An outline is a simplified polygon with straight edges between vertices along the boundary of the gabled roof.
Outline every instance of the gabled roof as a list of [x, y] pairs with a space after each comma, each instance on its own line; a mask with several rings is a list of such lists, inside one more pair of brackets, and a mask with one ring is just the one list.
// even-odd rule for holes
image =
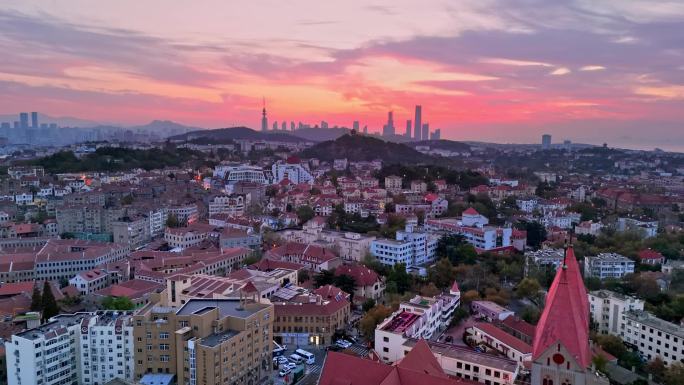
[[465, 215], [472, 215], [470, 216], [480, 215], [478, 211], [471, 207], [467, 208], [462, 214]]
[[421, 338], [416, 344], [410, 352], [402, 359], [396, 365], [398, 368], [411, 370], [428, 374], [432, 376], [444, 378], [448, 377], [441, 367], [426, 341]]
[[571, 247], [567, 249], [563, 265], [559, 268], [546, 298], [546, 305], [538, 323], [535, 337], [533, 343], [533, 360], [535, 360], [554, 344], [561, 343], [581, 366], [588, 367], [592, 358], [589, 346], [589, 306], [587, 294], [573, 249]]

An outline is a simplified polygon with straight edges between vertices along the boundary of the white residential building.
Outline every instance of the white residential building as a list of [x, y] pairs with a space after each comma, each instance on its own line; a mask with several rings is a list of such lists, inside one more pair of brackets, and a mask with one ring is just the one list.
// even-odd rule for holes
[[69, 284], [74, 286], [82, 295], [87, 295], [111, 285], [110, 276], [106, 270], [100, 268], [78, 273], [73, 278], [69, 279]]
[[218, 214], [227, 214], [233, 216], [243, 216], [245, 208], [249, 203], [244, 195], [221, 195], [215, 197], [209, 202], [208, 207], [209, 217]]
[[242, 181], [248, 181], [266, 185], [272, 183], [272, 177], [270, 173], [260, 167], [244, 164], [221, 164], [214, 167], [213, 176], [225, 179], [228, 184], [236, 183]]
[[286, 162], [280, 161], [277, 162], [272, 165], [272, 171], [274, 179], [274, 183], [278, 183], [285, 179], [287, 179], [293, 183], [297, 184], [302, 183], [313, 183], [314, 178], [308, 169], [308, 167], [306, 167], [296, 159], [291, 159]]
[[621, 232], [628, 231], [635, 231], [641, 233], [643, 237], [647, 238], [656, 236], [658, 231], [659, 226], [658, 221], [635, 219], [637, 218], [620, 217], [617, 221], [617, 230]]
[[585, 257], [584, 271], [585, 277], [595, 277], [602, 280], [608, 278], [621, 278], [627, 274], [634, 273], [635, 262], [626, 257], [616, 253], [602, 253], [593, 257]]
[[639, 352], [643, 359], [650, 360], [660, 357], [666, 365], [684, 361], [684, 327], [679, 325], [662, 320], [647, 312], [640, 310], [626, 311], [622, 316], [620, 335], [627, 346], [628, 346]]
[[[467, 242], [471, 244], [476, 248], [485, 251], [512, 246], [512, 229], [507, 227], [475, 226], [464, 225], [466, 224], [457, 218], [442, 218], [438, 219], [430, 219], [426, 221], [425, 228], [430, 231], [442, 231], [463, 236]], [[474, 217], [465, 217], [467, 223], [473, 223]], [[483, 222], [476, 222], [481, 224]]]
[[93, 314], [81, 321], [78, 351], [80, 355], [79, 364], [81, 384], [88, 385], [102, 385], [114, 379], [133, 380], [134, 374], [134, 350], [133, 327], [130, 314], [126, 312], [115, 312], [107, 311]]
[[377, 326], [375, 332], [375, 349], [381, 360], [387, 363], [394, 363], [405, 355], [404, 343], [411, 338], [428, 339], [437, 332], [446, 329], [456, 308], [460, 305], [460, 290], [455, 282], [448, 292], [432, 297], [416, 296], [409, 301], [400, 303], [400, 308]]
[[546, 248], [535, 251], [531, 251], [525, 252], [525, 274], [528, 274], [532, 265], [541, 266], [552, 266], [554, 272], [558, 269], [564, 260], [565, 254], [563, 249]]
[[386, 239], [376, 239], [371, 242], [370, 251], [381, 263], [392, 266], [399, 263], [404, 263], [407, 269], [420, 266], [434, 261], [437, 245], [439, 240], [439, 236], [424, 232], [417, 232], [413, 230], [413, 226], [407, 225], [405, 231], [398, 231], [396, 235], [396, 240]]
[[621, 332], [622, 316], [625, 311], [636, 310], [643, 310], [644, 306], [644, 302], [636, 297], [627, 296], [607, 290], [599, 290], [588, 293], [590, 308], [590, 312], [592, 320], [600, 334], [608, 334], [620, 336]]
[[521, 211], [528, 213], [532, 213], [537, 207], [538, 203], [538, 199], [534, 198], [522, 198], [516, 200], [516, 204]]

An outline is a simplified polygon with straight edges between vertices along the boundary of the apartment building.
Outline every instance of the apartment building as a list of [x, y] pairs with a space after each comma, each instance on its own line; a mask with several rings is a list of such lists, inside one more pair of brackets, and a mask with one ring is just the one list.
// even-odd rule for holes
[[479, 322], [468, 328], [467, 332], [471, 341], [482, 349], [487, 352], [494, 352], [501, 354], [514, 361], [522, 368], [532, 360], [532, 346], [490, 323]]
[[638, 310], [643, 310], [644, 306], [644, 301], [632, 296], [628, 296], [607, 290], [599, 290], [588, 293], [591, 319], [596, 328], [597, 332], [601, 334], [610, 334], [619, 336], [621, 333], [622, 318], [625, 311]]
[[222, 164], [215, 166], [213, 173], [214, 177], [225, 179], [227, 184], [232, 184], [243, 181], [252, 182], [267, 185], [272, 182], [272, 177], [270, 172], [263, 169], [261, 167], [244, 164]]
[[190, 224], [196, 222], [199, 218], [199, 211], [198, 207], [196, 203], [189, 203], [187, 204], [173, 205], [166, 207], [168, 216], [173, 216], [177, 219], [179, 223], [186, 224]]
[[258, 384], [271, 374], [271, 364], [274, 312], [271, 303], [260, 303], [259, 298], [244, 290], [240, 299], [191, 299], [180, 308], [166, 307], [164, 301], [146, 306], [134, 316], [134, 379], [143, 381], [158, 374], [175, 374], [177, 385], [214, 384]]
[[112, 222], [112, 233], [114, 242], [126, 244], [133, 248], [136, 248], [150, 242], [151, 238], [149, 217], [139, 215], [137, 216], [125, 217], [118, 221]]
[[489, 251], [512, 246], [512, 228], [495, 227], [483, 225], [482, 222], [472, 222], [472, 219], [480, 216], [472, 214], [473, 215], [464, 215], [463, 219], [453, 218], [449, 218], [431, 219], [427, 220], [425, 226], [427, 230], [434, 231], [442, 231], [463, 236], [467, 242], [471, 244], [477, 249], [484, 251]]
[[313, 183], [314, 179], [307, 166], [301, 162], [299, 158], [295, 157], [291, 157], [284, 161], [278, 161], [272, 165], [273, 183], [279, 183], [285, 179], [286, 179], [295, 184], [304, 183]]
[[448, 292], [443, 293], [435, 297], [416, 296], [409, 301], [400, 303], [400, 308], [377, 326], [375, 332], [375, 349], [382, 361], [388, 363], [393, 363], [405, 355], [404, 344], [408, 339], [430, 339], [435, 333], [448, 327], [454, 311], [460, 304], [460, 291], [455, 282]]
[[407, 225], [405, 231], [398, 231], [395, 240], [389, 239], [377, 239], [372, 241], [370, 251], [381, 263], [392, 266], [401, 263], [405, 264], [407, 269], [417, 267], [434, 261], [437, 244], [439, 240], [439, 236], [425, 232], [418, 232], [413, 230], [413, 226]]
[[659, 356], [667, 366], [679, 362], [684, 362], [684, 327], [679, 325], [662, 320], [647, 312], [642, 310], [628, 310], [623, 313], [620, 328], [620, 336], [627, 346], [639, 352], [643, 359], [648, 360], [652, 360]]
[[390, 176], [385, 177], [385, 189], [389, 192], [395, 193], [398, 192], [402, 191], [402, 178], [398, 176], [392, 175]]
[[87, 295], [99, 290], [103, 289], [116, 281], [105, 269], [97, 268], [92, 270], [81, 272], [77, 274], [69, 280], [69, 284], [74, 286], [78, 290], [81, 295]]
[[[464, 347], [451, 344], [430, 341], [426, 341], [432, 353], [445, 373], [452, 377], [478, 382], [488, 385], [510, 385], [514, 384], [520, 370], [519, 366], [515, 361], [502, 357], [485, 353], [478, 352], [469, 347]], [[418, 339], [408, 339], [404, 344], [404, 355], [407, 355], [418, 343]]]
[[182, 250], [199, 244], [208, 239], [213, 239], [218, 237], [218, 233], [215, 229], [215, 227], [206, 223], [192, 223], [185, 227], [173, 228], [166, 228], [164, 235], [164, 239], [171, 248], [178, 248]]
[[310, 243], [316, 243], [326, 247], [335, 249], [338, 253], [340, 258], [347, 260], [360, 261], [365, 257], [370, 250], [371, 243], [377, 238], [358, 233], [333, 231], [325, 229], [326, 222], [324, 217], [315, 217], [304, 224], [302, 230], [286, 230], [281, 233], [280, 237], [289, 242]]
[[34, 275], [36, 280], [52, 280], [69, 279], [79, 272], [92, 270], [101, 265], [121, 261], [130, 255], [130, 247], [123, 244], [61, 239], [50, 239], [35, 255]]
[[131, 312], [99, 311], [87, 316], [81, 320], [78, 338], [77, 360], [80, 373], [80, 384], [91, 385], [103, 385], [115, 379], [132, 380], [134, 367], [133, 354], [134, 350], [133, 329], [131, 318]]
[[565, 253], [563, 249], [545, 248], [535, 251], [529, 251], [525, 252], [525, 275], [529, 273], [531, 267], [536, 266], [544, 266], [551, 267], [555, 272], [560, 266], [565, 256]]
[[261, 235], [253, 232], [251, 228], [247, 230], [232, 228], [225, 228], [220, 232], [219, 239], [220, 249], [240, 247], [250, 248], [254, 249], [260, 246], [262, 242]]
[[245, 208], [249, 203], [247, 199], [244, 195], [239, 195], [235, 194], [233, 195], [222, 195], [216, 196], [208, 203], [208, 213], [210, 217], [217, 214], [227, 214], [233, 216], [243, 216]]
[[277, 291], [271, 298], [275, 308], [274, 337], [277, 342], [292, 345], [305, 346], [309, 345], [318, 346], [333, 344], [333, 334], [337, 331], [345, 329], [349, 320], [351, 312], [351, 305], [348, 299], [348, 295], [337, 288], [328, 285], [310, 293], [303, 292], [295, 288], [283, 288]]
[[595, 277], [601, 279], [601, 280], [609, 278], [622, 278], [624, 275], [634, 273], [635, 262], [626, 257], [616, 253], [603, 253], [592, 257], [589, 256], [585, 257], [584, 272], [585, 277]]
[[11, 340], [5, 344], [7, 361], [8, 384], [13, 385], [37, 384], [44, 385], [79, 385], [79, 364], [76, 352], [79, 346], [78, 342], [82, 319], [88, 318], [86, 314], [69, 315], [64, 315], [56, 317], [41, 326], [27, 330], [12, 336]]
[[618, 218], [616, 225], [617, 230], [621, 232], [629, 231], [633, 231], [639, 233], [644, 237], [647, 238], [656, 236], [658, 231], [659, 225], [658, 221], [646, 219], [633, 218], [627, 217]]

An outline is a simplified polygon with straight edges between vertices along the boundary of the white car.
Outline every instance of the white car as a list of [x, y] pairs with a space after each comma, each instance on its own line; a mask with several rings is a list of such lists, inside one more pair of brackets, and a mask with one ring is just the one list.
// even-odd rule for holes
[[337, 341], [336, 340], [336, 345], [342, 348], [346, 349], [352, 346], [352, 344], [345, 340], [341, 339]]
[[296, 368], [297, 366], [297, 364], [295, 363], [288, 363], [283, 366], [287, 369], [290, 369], [291, 370]]
[[289, 362], [289, 360], [285, 357], [283, 356], [279, 356], [281, 357], [277, 357], [277, 360], [278, 364], [285, 364]]
[[292, 369], [288, 368], [284, 368], [280, 370], [279, 375], [281, 377], [283, 377], [291, 372]]

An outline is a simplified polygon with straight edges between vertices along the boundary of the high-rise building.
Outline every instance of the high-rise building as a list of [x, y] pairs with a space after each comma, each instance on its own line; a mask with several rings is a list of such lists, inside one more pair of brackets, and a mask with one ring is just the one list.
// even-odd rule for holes
[[[259, 382], [271, 372], [274, 307], [269, 303], [260, 303], [256, 287], [250, 281], [241, 291], [239, 299], [190, 299], [180, 308], [167, 307], [163, 302], [145, 307], [134, 316], [135, 360], [135, 379], [145, 383], [148, 378], [164, 374], [175, 375], [177, 385], [206, 384], [247, 384]], [[169, 296], [177, 296], [180, 291], [171, 286]]]
[[294, 121], [291, 121], [290, 127], [291, 129], [291, 131], [295, 131], [296, 126]]
[[411, 137], [411, 134], [412, 122], [410, 119], [406, 121], [406, 125], [405, 136], [409, 138]]
[[441, 138], [441, 129], [435, 129], [431, 135], [431, 139], [434, 140], [440, 140]]
[[278, 122], [276, 121], [274, 121], [272, 126], [272, 130], [276, 131], [277, 129], [278, 131]]
[[281, 125], [281, 129], [282, 131], [286, 131], [287, 129], [287, 122], [285, 121], [283, 121]]
[[23, 112], [21, 113], [20, 114], [20, 119], [21, 129], [23, 129], [24, 130], [29, 128], [29, 122], [28, 124], [29, 118], [28, 113]]
[[532, 362], [531, 385], [569, 384], [576, 385], [608, 385], [608, 379], [594, 371], [592, 363], [592, 355], [589, 343], [589, 302], [579, 265], [571, 247], [566, 250], [565, 257], [553, 281], [546, 297], [546, 303], [537, 326], [532, 349]]
[[550, 149], [551, 147], [551, 142], [552, 138], [550, 134], [546, 134], [542, 135], [542, 149]]
[[267, 131], [268, 129], [268, 122], [266, 110], [265, 105], [265, 100], [264, 98], [263, 105], [262, 115], [261, 124], [261, 131]]
[[321, 128], [324, 129], [328, 129], [329, 125], [328, 126], [328, 122], [324, 121], [321, 121]]
[[427, 140], [430, 139], [429, 132], [429, 123], [425, 123], [423, 124], [422, 125], [422, 132], [421, 136], [423, 140]]
[[36, 112], [31, 112], [31, 127], [35, 129], [39, 128], [38, 119], [38, 113]]
[[414, 139], [419, 141], [422, 137], [422, 106], [418, 105], [415, 106], [414, 128]]
[[359, 121], [354, 121], [353, 124], [353, 130], [357, 132], [359, 132]]
[[364, 134], [368, 134], [368, 129], [367, 125], [364, 125], [363, 132]]
[[386, 124], [384, 127], [383, 132], [383, 136], [393, 136], [395, 132], [393, 118], [393, 111], [389, 111], [388, 114], [388, 119]]

